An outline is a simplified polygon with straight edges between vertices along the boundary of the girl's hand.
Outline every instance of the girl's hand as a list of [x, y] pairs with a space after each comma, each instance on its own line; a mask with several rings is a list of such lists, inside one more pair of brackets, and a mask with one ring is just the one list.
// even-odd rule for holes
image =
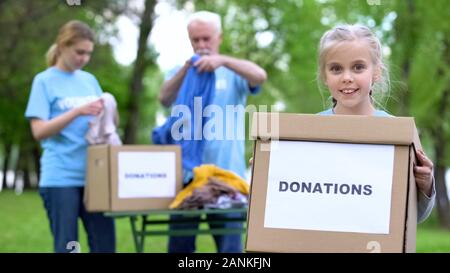
[[428, 158], [422, 150], [418, 150], [417, 156], [418, 158], [418, 166], [414, 166], [414, 173], [416, 184], [419, 190], [425, 194], [426, 196], [430, 197], [432, 193], [433, 183], [433, 165], [432, 161]]

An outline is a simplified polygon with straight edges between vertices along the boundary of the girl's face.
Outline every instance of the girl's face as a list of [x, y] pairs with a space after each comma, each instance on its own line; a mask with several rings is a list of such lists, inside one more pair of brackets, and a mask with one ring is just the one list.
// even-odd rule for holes
[[325, 82], [333, 97], [337, 102], [334, 112], [338, 114], [348, 114], [371, 115], [374, 110], [369, 94], [373, 83], [379, 76], [377, 72], [379, 69], [373, 64], [368, 45], [363, 41], [356, 40], [340, 43], [327, 54], [325, 68]]
[[66, 71], [74, 71], [83, 67], [89, 62], [91, 55], [93, 51], [94, 45], [90, 40], [81, 40], [69, 46], [65, 46], [61, 48], [60, 55], [56, 65], [60, 68]]

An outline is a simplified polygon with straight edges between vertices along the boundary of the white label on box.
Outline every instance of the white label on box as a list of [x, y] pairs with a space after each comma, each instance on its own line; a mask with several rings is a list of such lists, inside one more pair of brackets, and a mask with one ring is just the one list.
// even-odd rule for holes
[[176, 157], [174, 152], [125, 152], [123, 151], [118, 153], [118, 197], [120, 198], [175, 197], [176, 189]]
[[389, 230], [394, 154], [394, 145], [377, 145], [292, 141], [279, 141], [275, 149], [271, 149], [264, 222], [264, 227], [271, 228], [365, 233], [380, 234], [388, 234]]

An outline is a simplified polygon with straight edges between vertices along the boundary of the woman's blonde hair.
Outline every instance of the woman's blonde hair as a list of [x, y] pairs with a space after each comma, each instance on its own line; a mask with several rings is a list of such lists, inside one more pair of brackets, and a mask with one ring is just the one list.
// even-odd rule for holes
[[[319, 89], [323, 89], [321, 87], [325, 81], [326, 58], [330, 50], [342, 42], [346, 42], [358, 40], [365, 41], [369, 47], [372, 61], [376, 68], [379, 69], [379, 78], [374, 83], [371, 90], [371, 99], [372, 103], [376, 104], [382, 108], [384, 107], [378, 103], [384, 96], [385, 93], [389, 93], [390, 80], [389, 79], [389, 73], [387, 68], [383, 61], [382, 48], [380, 41], [368, 27], [356, 24], [354, 25], [339, 25], [324, 33], [320, 40], [319, 48], [318, 67], [318, 75]], [[333, 108], [336, 104], [336, 101], [333, 97]], [[376, 95], [377, 99], [372, 98]]]
[[72, 20], [63, 25], [60, 29], [57, 37], [53, 45], [47, 50], [46, 57], [47, 65], [51, 66], [55, 65], [57, 61], [60, 54], [60, 49], [65, 46], [70, 46], [81, 40], [88, 40], [94, 43], [94, 34], [90, 27], [86, 24], [80, 21]]

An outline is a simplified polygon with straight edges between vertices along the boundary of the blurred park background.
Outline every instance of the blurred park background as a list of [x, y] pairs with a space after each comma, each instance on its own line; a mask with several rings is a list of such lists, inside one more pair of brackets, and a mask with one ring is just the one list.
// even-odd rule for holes
[[[59, 27], [69, 20], [76, 19], [87, 22], [99, 36], [92, 59], [85, 69], [96, 76], [104, 90], [113, 93], [119, 104], [121, 138], [128, 144], [150, 144], [150, 134], [153, 127], [161, 122], [168, 112], [160, 106], [157, 98], [166, 70], [176, 64], [181, 64], [189, 57], [190, 51], [183, 23], [187, 15], [194, 11], [205, 9], [219, 13], [223, 20], [223, 43], [220, 52], [254, 61], [266, 69], [269, 77], [260, 95], [249, 98], [248, 104], [256, 105], [262, 111], [274, 111], [298, 113], [316, 113], [328, 107], [328, 94], [320, 93], [316, 81], [318, 42], [323, 32], [338, 23], [362, 23], [372, 28], [382, 40], [386, 60], [390, 70], [391, 88], [389, 95], [380, 102], [394, 116], [414, 116], [425, 151], [434, 162], [437, 196], [437, 202], [432, 217], [418, 227], [417, 252], [450, 252], [450, 211], [446, 178], [450, 164], [450, 25], [447, 20], [450, 16], [450, 6], [446, 0], [277, 0], [128, 0], [2, 0], [0, 6], [0, 103], [0, 252], [52, 252], [50, 231], [44, 208], [37, 192], [40, 150], [39, 143], [33, 140], [28, 121], [23, 117], [34, 75], [45, 69], [45, 53], [56, 37]], [[134, 252], [128, 220], [117, 220], [118, 252]], [[211, 236], [200, 236], [198, 247], [200, 252], [215, 252]], [[166, 252], [166, 238], [159, 238], [146, 247], [147, 252]], [[85, 234], [81, 232], [82, 251], [86, 253]], [[248, 140], [246, 158], [251, 156], [252, 143]]]

